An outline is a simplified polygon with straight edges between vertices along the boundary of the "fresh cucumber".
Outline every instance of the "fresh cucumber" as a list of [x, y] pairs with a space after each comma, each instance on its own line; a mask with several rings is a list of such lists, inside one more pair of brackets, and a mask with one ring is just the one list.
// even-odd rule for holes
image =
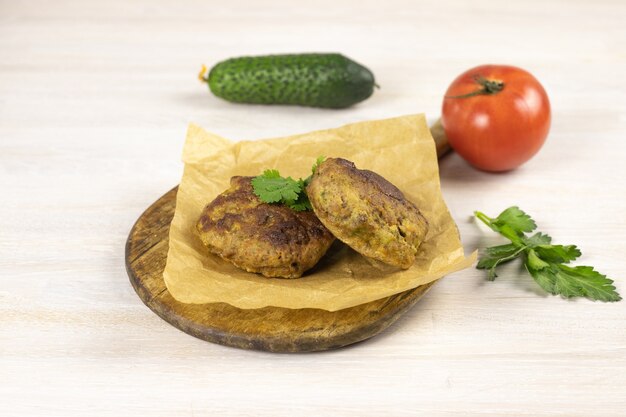
[[334, 53], [310, 53], [306, 54], [271, 55], [233, 58], [217, 63], [206, 77], [204, 68], [200, 75], [201, 79], [207, 83], [213, 94], [228, 101], [240, 103], [269, 104], [283, 104], [330, 108], [344, 108], [367, 99], [373, 92], [375, 81], [372, 72], [365, 67], [340, 54]]

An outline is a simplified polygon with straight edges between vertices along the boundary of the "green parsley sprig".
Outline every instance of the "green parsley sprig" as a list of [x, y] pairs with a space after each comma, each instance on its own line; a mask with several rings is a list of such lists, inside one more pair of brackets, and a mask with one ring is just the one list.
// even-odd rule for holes
[[581, 251], [574, 245], [551, 245], [552, 238], [548, 235], [538, 232], [529, 237], [525, 234], [534, 231], [537, 226], [533, 219], [517, 207], [513, 206], [506, 209], [497, 218], [491, 218], [479, 211], [474, 212], [476, 217], [496, 232], [507, 238], [513, 243], [486, 248], [477, 265], [477, 269], [489, 269], [487, 280], [493, 281], [497, 277], [496, 269], [499, 265], [521, 257], [527, 270], [536, 282], [545, 290], [551, 294], [555, 295], [559, 294], [565, 298], [580, 297], [607, 302], [614, 302], [622, 299], [613, 285], [613, 281], [595, 270], [589, 266], [578, 266], [574, 267], [565, 265], [581, 256]]
[[311, 204], [305, 190], [317, 168], [324, 160], [325, 156], [319, 156], [311, 170], [311, 175], [304, 179], [295, 180], [291, 177], [282, 177], [278, 170], [265, 170], [263, 174], [252, 179], [252, 184], [254, 192], [260, 200], [266, 203], [272, 203], [283, 204], [291, 208], [296, 211], [301, 211], [312, 210]]

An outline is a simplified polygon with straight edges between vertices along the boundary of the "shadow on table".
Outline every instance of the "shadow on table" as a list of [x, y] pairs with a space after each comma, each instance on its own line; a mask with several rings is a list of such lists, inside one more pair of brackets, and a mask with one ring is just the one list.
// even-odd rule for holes
[[471, 186], [479, 184], [486, 189], [493, 183], [501, 181], [503, 176], [515, 175], [515, 171], [496, 173], [482, 171], [473, 167], [459, 156], [459, 155], [452, 151], [440, 158], [439, 164], [440, 176], [442, 186], [449, 184], [461, 184]]

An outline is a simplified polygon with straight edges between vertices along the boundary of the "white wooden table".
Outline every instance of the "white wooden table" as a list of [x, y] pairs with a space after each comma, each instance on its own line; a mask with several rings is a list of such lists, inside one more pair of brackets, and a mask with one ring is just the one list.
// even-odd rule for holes
[[[321, 354], [281, 355], [239, 350], [206, 343], [174, 329], [143, 305], [129, 284], [124, 267], [124, 243], [129, 229], [142, 210], [178, 182], [181, 172], [180, 154], [188, 121], [235, 140], [272, 137], [370, 119], [420, 112], [436, 119], [445, 89], [454, 77], [471, 66], [489, 62], [519, 65], [535, 74], [546, 87], [553, 105], [553, 127], [544, 149], [529, 163], [510, 174], [492, 175], [475, 171], [453, 154], [441, 162], [442, 188], [468, 251], [500, 241], [468, 220], [476, 208], [493, 215], [513, 203], [528, 211], [558, 242], [578, 244], [584, 253], [580, 263], [593, 265], [614, 279], [621, 294], [626, 297], [626, 4], [622, 1], [351, 1], [321, 1], [308, 5], [292, 1], [23, 1], [0, 1], [0, 209], [0, 416], [177, 416], [222, 415], [271, 416], [453, 416], [622, 416], [626, 414], [626, 301], [610, 304], [546, 297], [516, 264], [504, 269], [495, 283], [486, 282], [484, 273], [471, 268], [444, 279], [402, 319], [378, 337], [350, 348]], [[200, 65], [239, 55], [304, 51], [339, 51], [372, 68], [382, 88], [361, 105], [342, 111], [283, 107], [233, 105], [212, 97], [195, 78]]]

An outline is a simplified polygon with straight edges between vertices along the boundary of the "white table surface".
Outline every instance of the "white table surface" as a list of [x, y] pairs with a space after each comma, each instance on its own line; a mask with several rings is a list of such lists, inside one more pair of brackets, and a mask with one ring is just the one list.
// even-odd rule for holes
[[[198, 416], [202, 415], [311, 416], [455, 416], [622, 416], [626, 414], [626, 301], [608, 304], [548, 297], [515, 264], [504, 269], [495, 283], [486, 282], [483, 271], [469, 269], [445, 278], [401, 320], [381, 335], [352, 347], [327, 353], [281, 355], [233, 349], [194, 339], [164, 322], [143, 305], [130, 286], [124, 267], [124, 242], [134, 221], [148, 205], [177, 183], [183, 171], [180, 156], [187, 125], [190, 121], [231, 139], [265, 138], [337, 126], [351, 122], [424, 111], [431, 120], [438, 117], [443, 93], [453, 78], [465, 69], [483, 63], [509, 63], [528, 69], [545, 85], [553, 105], [553, 124], [546, 146], [531, 162], [509, 174], [491, 175], [470, 169], [456, 154], [441, 161], [442, 188], [468, 251], [500, 241], [468, 220], [474, 209], [494, 214], [514, 203], [528, 211], [560, 243], [577, 243], [584, 253], [580, 263], [593, 265], [613, 279], [622, 295], [626, 295], [626, 4], [622, 1], [323, 1], [307, 4], [295, 1], [15, 1], [0, 1], [0, 221], [0, 416]], [[339, 51], [372, 68], [381, 87], [371, 99], [351, 109], [337, 111], [288, 107], [232, 105], [211, 96], [195, 77], [201, 65], [238, 55], [306, 51]]]

